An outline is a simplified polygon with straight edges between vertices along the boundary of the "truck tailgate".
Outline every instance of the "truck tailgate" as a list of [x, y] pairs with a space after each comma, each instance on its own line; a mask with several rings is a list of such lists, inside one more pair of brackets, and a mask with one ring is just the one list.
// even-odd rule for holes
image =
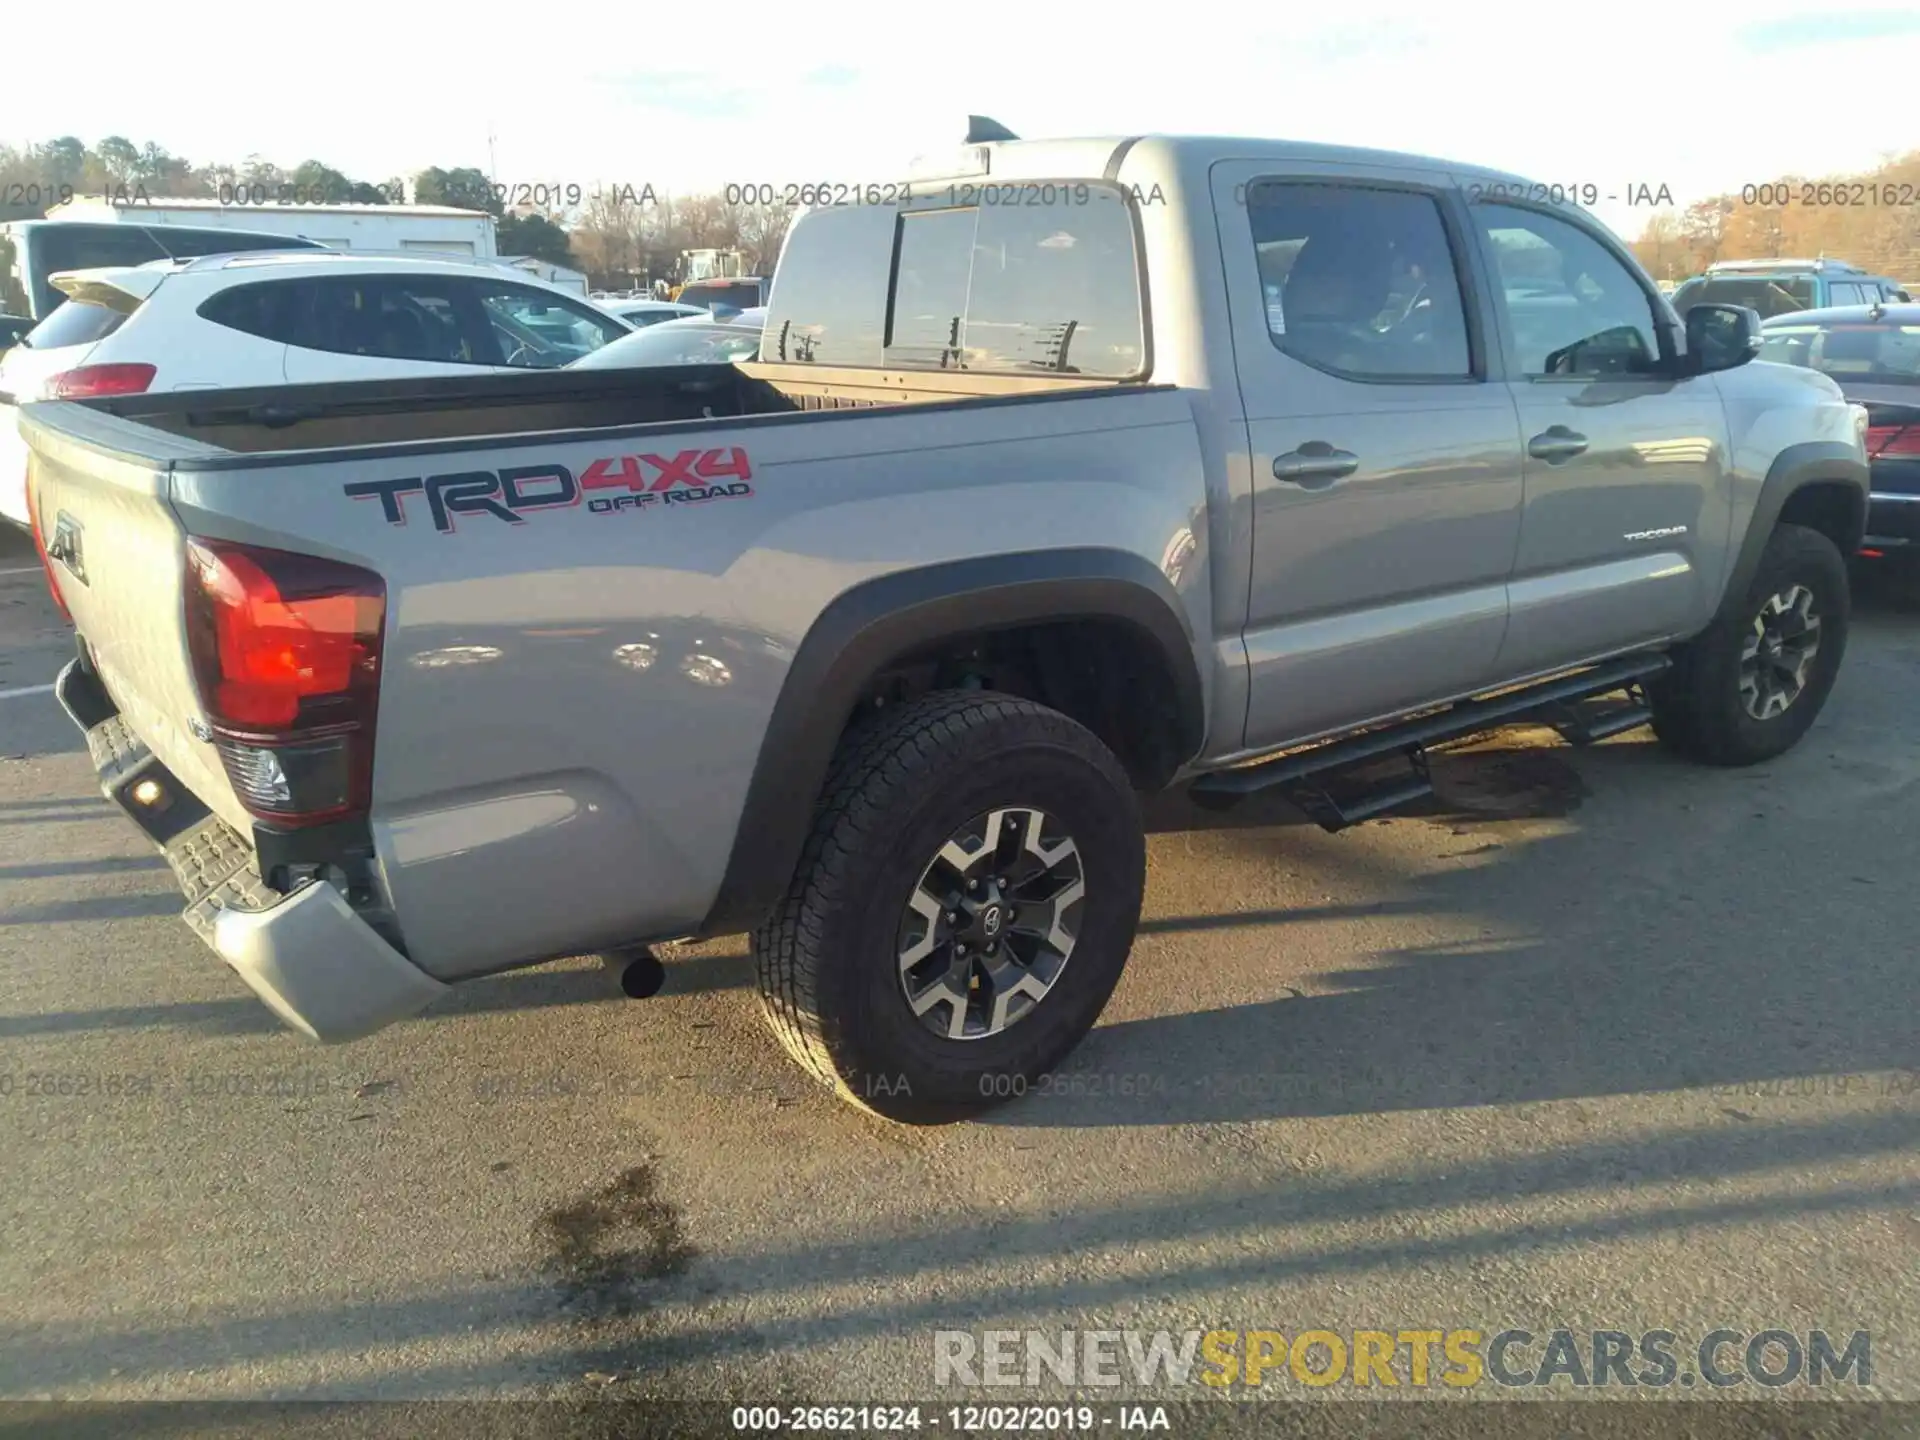
[[126, 724], [174, 775], [220, 817], [246, 835], [252, 819], [240, 804], [211, 740], [197, 739], [190, 728], [202, 711], [187, 646], [183, 597], [187, 537], [169, 501], [169, 473], [36, 428], [26, 477], [60, 594], [100, 678]]

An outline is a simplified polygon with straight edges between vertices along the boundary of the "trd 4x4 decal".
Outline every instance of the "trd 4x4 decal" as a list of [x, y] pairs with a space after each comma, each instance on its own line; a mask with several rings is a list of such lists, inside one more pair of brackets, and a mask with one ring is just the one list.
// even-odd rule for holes
[[593, 461], [577, 480], [567, 468], [553, 464], [512, 467], [498, 471], [466, 471], [426, 477], [354, 482], [342, 487], [349, 498], [379, 498], [385, 519], [392, 525], [406, 525], [405, 497], [423, 493], [436, 531], [452, 533], [460, 516], [487, 514], [516, 525], [524, 523], [524, 512], [578, 506], [584, 497], [589, 511], [601, 514], [752, 496], [750, 460], [742, 447], [682, 451], [670, 456], [647, 453], [611, 456]]

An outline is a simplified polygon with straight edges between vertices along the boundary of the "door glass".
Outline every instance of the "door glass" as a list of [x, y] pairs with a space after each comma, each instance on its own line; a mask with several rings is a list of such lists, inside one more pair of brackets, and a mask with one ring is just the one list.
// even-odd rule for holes
[[297, 282], [297, 291], [283, 309], [271, 310], [269, 328], [282, 332], [274, 335], [302, 348], [369, 357], [415, 360], [428, 363], [491, 364], [493, 357], [477, 354], [458, 321], [453, 282], [436, 277], [330, 278]]
[[516, 367], [548, 369], [564, 366], [631, 332], [616, 322], [549, 292], [509, 284], [499, 285], [476, 281], [481, 304], [498, 345], [502, 363]]
[[1276, 347], [1298, 360], [1339, 375], [1368, 380], [1471, 378], [1474, 373], [1457, 266], [1435, 198], [1422, 193], [1348, 185], [1267, 181], [1250, 188], [1247, 207], [1260, 270], [1267, 328]]
[[1525, 376], [1644, 374], [1658, 367], [1661, 353], [1651, 300], [1630, 271], [1596, 237], [1569, 221], [1508, 205], [1483, 204], [1472, 207], [1502, 291], [1500, 308], [1511, 362]]

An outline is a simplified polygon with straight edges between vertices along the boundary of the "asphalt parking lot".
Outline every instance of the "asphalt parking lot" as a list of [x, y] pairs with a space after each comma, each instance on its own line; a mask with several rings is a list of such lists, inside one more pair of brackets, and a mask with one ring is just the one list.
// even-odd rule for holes
[[1703, 772], [1666, 757], [1642, 731], [1583, 753], [1515, 731], [1442, 761], [1430, 812], [1325, 835], [1275, 804], [1214, 818], [1175, 799], [1157, 806], [1143, 930], [1113, 1004], [1065, 1073], [978, 1124], [890, 1128], [809, 1087], [760, 1026], [742, 939], [679, 951], [660, 997], [623, 1000], [610, 973], [585, 958], [473, 984], [424, 1017], [347, 1048], [318, 1048], [283, 1030], [177, 920], [180, 902], [163, 863], [98, 796], [77, 734], [43, 686], [70, 651], [29, 550], [9, 536], [0, 550], [0, 1145], [5, 1161], [0, 1397], [412, 1397], [614, 1394], [880, 1400], [932, 1395], [935, 1330], [1319, 1327], [1871, 1331], [1873, 1394], [1920, 1400], [1920, 999], [1914, 873], [1920, 850], [1920, 605], [1864, 598], [1840, 686], [1811, 738], [1791, 756], [1748, 772]]

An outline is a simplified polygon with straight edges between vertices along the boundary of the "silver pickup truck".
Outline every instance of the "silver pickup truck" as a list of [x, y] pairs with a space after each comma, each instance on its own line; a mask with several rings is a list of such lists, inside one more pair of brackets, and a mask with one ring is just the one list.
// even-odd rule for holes
[[754, 363], [53, 401], [23, 411], [35, 531], [80, 643], [57, 688], [87, 738], [105, 790], [173, 860], [195, 929], [288, 1024], [322, 1041], [350, 1040], [426, 1007], [453, 982], [574, 953], [624, 958], [640, 993], [658, 986], [653, 943], [749, 930], [771, 1028], [820, 1082], [890, 1118], [937, 1121], [988, 1106], [1059, 1063], [1096, 1021], [1133, 943], [1146, 867], [1138, 795], [1180, 783], [1211, 805], [1276, 788], [1333, 829], [1423, 794], [1427, 747], [1515, 719], [1546, 720], [1577, 744], [1650, 722], [1664, 742], [1709, 764], [1748, 765], [1791, 748], [1817, 716], [1841, 664], [1868, 482], [1860, 413], [1823, 374], [1757, 362], [1753, 312], [1702, 306], [1680, 320], [1612, 234], [1523, 179], [1413, 156], [1253, 140], [1138, 138], [990, 142], [963, 151], [951, 176], [881, 187], [798, 220], [777, 271], [761, 355]]

